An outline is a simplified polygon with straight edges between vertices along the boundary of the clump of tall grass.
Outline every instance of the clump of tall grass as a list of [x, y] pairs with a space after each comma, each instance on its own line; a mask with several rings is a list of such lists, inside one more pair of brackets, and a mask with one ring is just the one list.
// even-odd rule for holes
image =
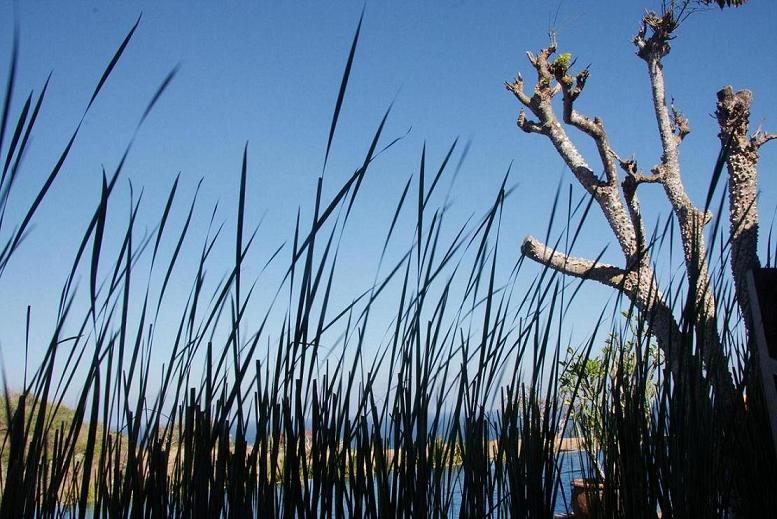
[[[375, 281], [344, 307], [333, 308], [339, 242], [359, 189], [379, 151], [394, 144], [383, 139], [386, 111], [363, 158], [330, 200], [325, 200], [320, 178], [309, 225], [299, 219], [289, 248], [268, 251], [268, 263], [290, 257], [282, 282], [273, 288], [246, 283], [249, 266], [244, 259], [259, 240], [245, 227], [248, 150], [243, 155], [235, 235], [227, 240], [221, 226], [212, 226], [205, 237], [184, 307], [170, 308], [166, 296], [198, 203], [190, 202], [183, 227], [173, 232], [170, 216], [178, 202], [176, 178], [152, 235], [141, 235], [136, 227], [141, 201], [133, 196], [120, 248], [115, 254], [103, 247], [112, 209], [115, 187], [130, 150], [129, 145], [116, 170], [103, 176], [102, 191], [62, 289], [54, 330], [43, 357], [12, 404], [6, 387], [4, 435], [1, 450], [2, 516], [247, 516], [466, 516], [552, 515], [560, 478], [557, 438], [566, 417], [554, 391], [559, 344], [551, 332], [558, 324], [561, 286], [553, 274], [522, 290], [516, 284], [519, 261], [505, 282], [497, 267], [502, 207], [510, 191], [503, 181], [485, 215], [448, 233], [445, 207], [435, 209], [429, 201], [458, 146], [455, 141], [433, 176], [424, 151], [416, 177], [405, 185], [389, 225]], [[3, 213], [45, 92], [45, 85], [33, 108], [29, 99], [18, 116], [1, 183]], [[55, 167], [1, 251], [0, 275], [22, 242], [29, 225], [77, 140], [78, 125]], [[382, 269], [384, 255], [400, 229], [398, 218], [414, 212], [412, 243], [388, 269]], [[225, 245], [234, 249], [234, 262], [210, 292], [205, 279], [213, 249]], [[381, 298], [393, 301], [394, 315], [384, 340], [374, 341], [372, 310]], [[158, 345], [153, 331], [162, 309], [178, 314], [173, 344]], [[259, 321], [245, 317], [249, 302], [259, 289], [274, 295]], [[327, 147], [329, 153], [358, 38], [357, 30], [337, 101]], [[89, 102], [90, 107], [128, 46], [136, 23], [110, 61]], [[14, 50], [0, 131], [0, 151], [13, 92], [16, 54]], [[173, 77], [164, 81], [141, 118], [142, 123]], [[67, 399], [76, 402], [67, 421], [56, 419]], [[79, 293], [76, 278], [88, 271], [88, 289]], [[149, 263], [149, 274], [137, 272], [142, 260]]]
[[[627, 308], [619, 326], [614, 326], [601, 353], [593, 353], [590, 346], [574, 352], [567, 358], [561, 380], [562, 389], [574, 388], [577, 392], [569, 401], [576, 433], [583, 439], [582, 466], [593, 490], [589, 498], [598, 503], [598, 517], [696, 517], [752, 517], [761, 515], [777, 505], [772, 489], [777, 482], [776, 461], [757, 363], [756, 347], [744, 336], [732, 285], [725, 272], [731, 245], [721, 233], [709, 241], [718, 245], [711, 288], [722, 309], [717, 317], [722, 345], [729, 357], [736, 383], [735, 402], [723, 402], [716, 396], [713, 380], [703, 365], [704, 339], [692, 301], [695, 288], [683, 283], [670, 284], [667, 291], [681, 310], [679, 337], [681, 359], [665, 359], [651, 341], [651, 316], [638, 315], [632, 305]], [[674, 375], [670, 369], [669, 360], [679, 364], [680, 368]], [[664, 236], [654, 234], [653, 244], [665, 243]], [[719, 232], [715, 224], [712, 233]]]

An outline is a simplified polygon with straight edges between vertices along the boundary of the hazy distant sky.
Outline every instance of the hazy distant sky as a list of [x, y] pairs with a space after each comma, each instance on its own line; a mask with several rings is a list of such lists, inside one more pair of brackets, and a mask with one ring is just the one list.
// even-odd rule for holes
[[[251, 278], [273, 250], [291, 236], [298, 205], [309, 218], [343, 68], [362, 7], [361, 2], [22, 2], [0, 3], [0, 84], [6, 84], [14, 18], [19, 21], [20, 51], [18, 82], [12, 106], [16, 114], [30, 89], [38, 92], [48, 73], [53, 71], [49, 93], [10, 208], [18, 210], [32, 197], [72, 132], [108, 60], [141, 12], [138, 31], [88, 116], [65, 168], [37, 216], [34, 230], [0, 281], [0, 345], [11, 384], [19, 384], [25, 306], [33, 305], [32, 359], [40, 358], [60, 290], [82, 232], [99, 200], [101, 165], [114, 169], [146, 104], [169, 71], [180, 64], [178, 74], [140, 131], [110, 209], [113, 230], [106, 247], [116, 244], [126, 219], [130, 179], [137, 193], [143, 187], [142, 226], [154, 226], [176, 173], [181, 172], [179, 200], [171, 225], [180, 228], [196, 184], [204, 176], [199, 206], [182, 266], [184, 285], [173, 287], [170, 301], [183, 300], [214, 202], [220, 204], [218, 221], [228, 221], [224, 233], [232, 233], [243, 146], [248, 141], [249, 167], [247, 223], [252, 227], [265, 215], [254, 255]], [[578, 66], [591, 65], [591, 76], [578, 108], [603, 119], [615, 149], [623, 156], [634, 155], [645, 169], [660, 157], [644, 62], [636, 58], [631, 42], [644, 7], [655, 7], [654, 1], [529, 1], [367, 2], [361, 38], [325, 178], [325, 196], [329, 196], [361, 162], [380, 118], [394, 99], [383, 142], [410, 133], [377, 161], [369, 173], [343, 241], [342, 259], [345, 301], [371, 282], [385, 231], [405, 181], [417, 171], [423, 143], [427, 144], [429, 167], [434, 172], [455, 137], [472, 144], [452, 191], [451, 229], [471, 214], [481, 215], [493, 201], [509, 163], [513, 162], [511, 181], [520, 187], [505, 205], [501, 250], [503, 270], [509, 271], [525, 234], [544, 235], [556, 186], [573, 180], [544, 137], [522, 133], [514, 124], [520, 107], [502, 85], [519, 71], [532, 77], [523, 52], [546, 45], [548, 29], [556, 29], [560, 50], [574, 53]], [[693, 200], [702, 205], [719, 146], [714, 118], [715, 92], [726, 84], [754, 90], [753, 124], [777, 131], [777, 4], [769, 0], [752, 0], [742, 9], [701, 13], [685, 22], [665, 63], [668, 91], [693, 128], [680, 150], [684, 178]], [[760, 172], [760, 213], [767, 226], [777, 203], [777, 144], [763, 148]], [[577, 254], [594, 256], [613, 239], [597, 213], [583, 231]], [[656, 186], [640, 187], [649, 223], [669, 209]], [[229, 235], [212, 267], [215, 279], [228, 269], [233, 254]], [[583, 301], [594, 307], [610, 292], [590, 287]], [[576, 135], [591, 164], [597, 164], [590, 143]], [[452, 177], [446, 176], [435, 200], [441, 203]], [[622, 260], [612, 246], [604, 259], [620, 264]], [[413, 225], [408, 225], [399, 240], [409, 246]], [[575, 329], [586, 332], [584, 316]], [[16, 222], [18, 212], [5, 217]]]

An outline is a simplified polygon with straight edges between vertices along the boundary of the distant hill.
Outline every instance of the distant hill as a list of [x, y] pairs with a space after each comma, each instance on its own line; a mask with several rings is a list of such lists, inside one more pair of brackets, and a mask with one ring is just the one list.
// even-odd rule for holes
[[[0, 395], [0, 458], [5, 465], [8, 460], [10, 447], [9, 428], [9, 420], [13, 418], [19, 404], [20, 394], [11, 394], [8, 398], [8, 408], [5, 395]], [[53, 407], [50, 402], [46, 412], [46, 425], [51, 424], [47, 436], [47, 445], [49, 452], [53, 452], [55, 433], [58, 429], [67, 435], [70, 430], [76, 414], [74, 409], [61, 404], [52, 415]], [[31, 437], [37, 414], [40, 408], [35, 400], [28, 398], [25, 411], [26, 436], [28, 442]], [[86, 451], [89, 423], [84, 421], [79, 431], [74, 448], [74, 458], [79, 459]], [[101, 451], [101, 442], [97, 440], [94, 457], [96, 462]], [[101, 438], [104, 433], [104, 427], [99, 423], [96, 430], [97, 438]], [[8, 412], [10, 408], [10, 417]]]

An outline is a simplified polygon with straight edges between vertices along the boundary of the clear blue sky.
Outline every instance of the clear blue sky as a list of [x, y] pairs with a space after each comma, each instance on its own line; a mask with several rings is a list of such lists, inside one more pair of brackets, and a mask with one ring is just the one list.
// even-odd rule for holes
[[[143, 13], [138, 31], [89, 115], [60, 177], [38, 215], [34, 229], [0, 282], [0, 344], [11, 384], [19, 384], [25, 306], [33, 304], [33, 360], [41, 353], [61, 286], [80, 237], [99, 198], [101, 167], [114, 168], [147, 102], [168, 72], [179, 63], [179, 72], [139, 134], [111, 207], [114, 233], [106, 247], [114, 246], [127, 213], [128, 181], [145, 189], [142, 225], [153, 226], [175, 175], [181, 171], [180, 199], [172, 225], [179, 226], [199, 178], [205, 180], [180, 279], [169, 298], [184, 298], [212, 204], [221, 202], [220, 219], [233, 223], [243, 145], [249, 141], [248, 224], [254, 225], [266, 214], [255, 256], [256, 266], [290, 236], [298, 205], [310, 213], [339, 84], [362, 4], [358, 2], [34, 2], [0, 3], [0, 82], [6, 82], [14, 17], [20, 26], [19, 75], [12, 106], [17, 112], [29, 90], [37, 91], [53, 69], [50, 90], [10, 208], [18, 211], [34, 194], [72, 132], [106, 63], [139, 14]], [[578, 107], [603, 119], [615, 148], [623, 157], [633, 153], [645, 168], [659, 160], [659, 143], [649, 102], [646, 72], [630, 42], [644, 8], [656, 6], [652, 1], [540, 0], [500, 2], [368, 2], [361, 37], [327, 172], [325, 189], [328, 194], [358, 166], [385, 108], [396, 98], [384, 140], [411, 133], [377, 161], [369, 175], [343, 243], [343, 267], [356, 288], [338, 296], [346, 300], [371, 281], [385, 230], [405, 180], [417, 171], [422, 145], [427, 142], [430, 167], [435, 169], [455, 136], [473, 144], [452, 192], [454, 223], [487, 210], [510, 163], [514, 162], [512, 180], [521, 186], [505, 207], [502, 253], [506, 270], [517, 257], [521, 238], [530, 233], [543, 236], [556, 184], [573, 180], [542, 136], [522, 134], [514, 124], [520, 107], [502, 85], [519, 71], [530, 77], [524, 51], [546, 45], [548, 28], [556, 27], [560, 50], [574, 53], [579, 65], [591, 64], [591, 77]], [[685, 22], [665, 63], [669, 93], [690, 121], [692, 132], [680, 149], [684, 179], [693, 199], [702, 205], [718, 148], [714, 118], [715, 92], [726, 84], [754, 90], [753, 124], [777, 131], [777, 6], [769, 0], [753, 0], [743, 9], [702, 13]], [[777, 145], [763, 148], [760, 179], [762, 219], [768, 222], [777, 203]], [[598, 214], [587, 223], [577, 253], [595, 256], [611, 239]], [[641, 197], [650, 221], [669, 209], [657, 189], [646, 185]], [[591, 287], [583, 300], [595, 307], [609, 292]], [[222, 246], [224, 266], [214, 277], [229, 269], [231, 241]], [[595, 165], [590, 144], [577, 138]], [[406, 226], [402, 240], [409, 245], [413, 229]]]

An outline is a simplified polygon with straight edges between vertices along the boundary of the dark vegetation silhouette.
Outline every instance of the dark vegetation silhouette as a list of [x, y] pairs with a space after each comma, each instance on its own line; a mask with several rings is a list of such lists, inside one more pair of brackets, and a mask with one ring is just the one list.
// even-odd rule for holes
[[[326, 200], [319, 178], [311, 222], [298, 221], [290, 245], [266, 252], [267, 264], [290, 257], [281, 285], [270, 288], [247, 282], [246, 254], [261, 242], [245, 217], [250, 170], [247, 146], [243, 156], [233, 238], [211, 219], [198, 262], [172, 344], [156, 345], [153, 333], [194, 214], [197, 196], [188, 204], [183, 228], [171, 230], [170, 217], [178, 205], [176, 177], [154, 231], [142, 236], [136, 226], [141, 198], [133, 196], [119, 253], [111, 255], [102, 247], [114, 190], [133, 142], [129, 143], [116, 169], [103, 175], [101, 195], [63, 285], [54, 330], [42, 359], [17, 393], [4, 388], [0, 478], [2, 517], [259, 517], [322, 516], [345, 517], [548, 517], [567, 505], [563, 456], [578, 457], [581, 475], [603, 483], [598, 515], [613, 517], [696, 517], [749, 516], [774, 507], [775, 457], [745, 335], [740, 331], [735, 295], [725, 269], [731, 242], [712, 239], [709, 274], [718, 309], [713, 318], [734, 379], [732, 392], [748, 406], [715, 406], [715, 376], [704, 364], [705, 342], [693, 304], [696, 288], [683, 283], [664, 288], [677, 322], [678, 357], [655, 364], [652, 323], [628, 297], [601, 311], [588, 339], [573, 354], [584, 363], [596, 355], [598, 333], [612, 321], [610, 345], [597, 373], [571, 370], [558, 329], [585, 280], [570, 281], [547, 264], [526, 287], [516, 277], [526, 266], [522, 255], [506, 276], [497, 269], [502, 209], [513, 190], [507, 187], [509, 170], [484, 214], [444, 236], [446, 206], [434, 208], [429, 201], [456, 153], [467, 155], [454, 141], [441, 164], [431, 167], [423, 150], [418, 171], [405, 185], [386, 233], [374, 283], [344, 307], [331, 308], [340, 238], [371, 164], [397, 141], [383, 137], [388, 109], [352, 175]], [[49, 81], [36, 98], [30, 95], [13, 124], [10, 112], [17, 63], [15, 42], [4, 98], [0, 143], [5, 159], [0, 188], [0, 231], [7, 234], [0, 251], [0, 277], [14, 256], [75, 142], [80, 124], [22, 217], [4, 213]], [[545, 241], [573, 247], [596, 197], [577, 197], [557, 193]], [[561, 454], [558, 439], [586, 421], [570, 422], [590, 403], [598, 425], [596, 440], [576, 454]], [[371, 310], [384, 298], [392, 302], [395, 316], [381, 344], [367, 344]], [[211, 293], [203, 288], [213, 249], [220, 246], [234, 247], [234, 262]], [[415, 213], [414, 237], [396, 262], [383, 265], [403, 213]], [[358, 41], [357, 28], [340, 88], [327, 145], [329, 155]], [[259, 322], [245, 319], [247, 304], [258, 290], [270, 290], [274, 298]], [[111, 59], [84, 113], [98, 96], [136, 31], [136, 23]], [[667, 225], [657, 226], [645, 242], [653, 255], [672, 246]], [[78, 312], [76, 277], [88, 270], [88, 305]], [[174, 70], [163, 82], [140, 119], [139, 128], [174, 77]], [[169, 352], [158, 379], [151, 374], [163, 349]], [[150, 273], [136, 270], [140, 257], [150, 257]], [[71, 410], [62, 405], [65, 397], [76, 402]], [[282, 305], [281, 320], [271, 313]]]

